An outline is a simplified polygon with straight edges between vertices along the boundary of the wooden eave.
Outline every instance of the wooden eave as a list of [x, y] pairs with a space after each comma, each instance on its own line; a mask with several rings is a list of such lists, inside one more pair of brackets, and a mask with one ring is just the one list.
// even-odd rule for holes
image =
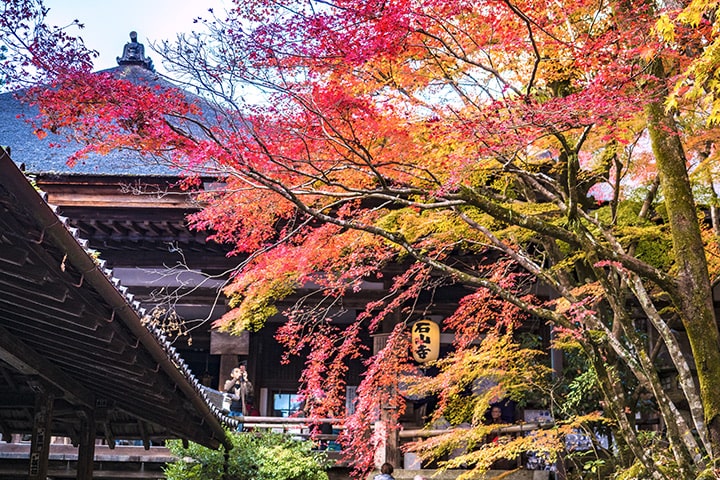
[[143, 324], [139, 305], [77, 236], [43, 199], [5, 152], [0, 149], [0, 431], [7, 442], [10, 434], [26, 434], [32, 431], [34, 396], [40, 391], [54, 396], [57, 414], [50, 435], [77, 437], [80, 411], [92, 409], [96, 420], [95, 436], [113, 442], [119, 438], [142, 439], [146, 446], [152, 439], [181, 438], [213, 448], [223, 445], [232, 448], [223, 426], [226, 419], [211, 402], [184, 362], [160, 331], [147, 329]]
[[170, 209], [197, 210], [188, 191], [180, 189], [178, 185], [179, 177], [159, 176], [87, 175], [54, 174], [34, 174], [35, 181], [40, 189], [47, 194], [48, 204], [66, 207], [84, 207], [91, 204], [95, 207]]

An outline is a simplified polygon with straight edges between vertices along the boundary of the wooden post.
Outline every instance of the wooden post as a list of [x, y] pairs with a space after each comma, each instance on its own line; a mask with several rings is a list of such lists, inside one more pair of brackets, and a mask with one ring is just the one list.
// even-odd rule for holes
[[381, 420], [384, 424], [385, 443], [384, 448], [384, 462], [390, 463], [395, 468], [401, 468], [400, 456], [398, 430], [395, 428], [391, 427], [392, 417], [390, 410], [387, 408], [382, 408]]
[[249, 355], [249, 332], [243, 332], [242, 335], [232, 335], [212, 330], [210, 338], [210, 354], [216, 355], [220, 355], [220, 363], [218, 383], [218, 390], [223, 391], [224, 382], [230, 377], [231, 370], [238, 366], [238, 355]]
[[230, 374], [233, 369], [238, 366], [238, 359], [236, 354], [228, 355], [223, 354], [220, 358], [220, 366], [218, 384], [217, 390], [224, 391], [224, 382], [230, 378]]
[[[375, 423], [375, 433], [378, 437], [379, 441], [377, 448], [374, 455], [374, 461], [378, 469], [385, 462], [392, 464], [394, 468], [400, 468], [399, 438], [397, 429], [393, 428], [394, 422], [392, 412], [392, 408], [388, 405], [381, 405], [380, 419]], [[373, 334], [373, 353], [377, 354], [381, 349], [385, 348], [389, 333]]]
[[96, 434], [96, 427], [94, 411], [90, 409], [84, 409], [79, 413], [81, 426], [80, 431], [80, 438], [78, 452], [78, 459], [76, 477], [79, 480], [92, 480], [93, 476], [94, 460], [94, 454]]
[[54, 396], [48, 393], [43, 389], [39, 387], [36, 389], [34, 418], [31, 442], [29, 470], [28, 480], [45, 480], [47, 477], [49, 452]]
[[385, 412], [381, 416], [381, 420], [375, 422], [375, 435], [377, 435], [378, 443], [374, 456], [374, 462], [377, 469], [384, 463], [390, 463], [395, 468], [400, 468], [401, 464], [399, 446], [399, 438], [398, 431], [393, 428], [389, 428], [389, 414]]

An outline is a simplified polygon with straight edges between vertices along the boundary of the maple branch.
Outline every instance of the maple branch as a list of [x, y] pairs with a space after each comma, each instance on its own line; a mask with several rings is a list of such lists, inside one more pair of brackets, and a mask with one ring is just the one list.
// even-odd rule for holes
[[541, 26], [535, 21], [523, 12], [516, 6], [508, 0], [502, 0], [508, 7], [512, 11], [528, 25], [533, 25], [541, 31], [550, 38], [554, 40], [563, 45], [567, 45], [569, 43], [562, 40], [549, 31], [545, 28]]
[[261, 181], [269, 188], [282, 196], [297, 206], [299, 210], [320, 221], [351, 229], [363, 231], [386, 239], [405, 250], [415, 259], [468, 285], [486, 288], [505, 300], [532, 314], [545, 319], [561, 322], [563, 320], [550, 310], [539, 307], [521, 299], [497, 284], [485, 278], [475, 276], [444, 263], [438, 261], [416, 249], [401, 233], [393, 233], [387, 230], [370, 225], [363, 224], [353, 220], [345, 220], [326, 214], [319, 210], [311, 207], [306, 204], [291, 191], [279, 182], [265, 177]]
[[572, 149], [575, 153], [579, 153], [583, 145], [587, 139], [591, 131], [595, 124], [589, 124], [584, 127], [578, 139]]
[[[619, 324], [633, 352], [627, 351], [627, 347], [620, 344], [621, 333], [613, 334], [599, 318], [595, 323], [603, 328], [617, 353], [633, 360], [629, 365], [638, 379], [652, 392], [656, 399], [662, 416], [668, 419], [672, 418], [677, 409], [672, 407], [673, 403], [662, 386], [658, 373], [648, 355], [646, 343], [640, 339], [635, 326], [630, 318], [626, 309], [624, 296], [616, 282], [611, 282], [596, 262], [592, 262], [598, 281], [603, 287], [603, 291], [607, 293], [604, 297], [611, 307], [615, 324]], [[671, 433], [669, 441], [671, 450], [679, 465], [686, 465], [690, 459], [690, 452], [698, 452], [698, 446], [693, 436], [687, 434], [687, 428], [684, 438], [687, 443], [685, 451], [677, 441], [680, 436], [680, 431], [676, 422], [669, 422], [668, 428]], [[678, 344], [673, 337], [667, 347], [669, 351], [673, 352], [673, 346]], [[640, 286], [642, 290], [634, 291], [634, 293], [644, 292], [644, 287]], [[642, 297], [635, 296], [640, 301], [648, 298]], [[640, 284], [639, 278], [633, 275]], [[684, 372], [679, 372], [681, 378]], [[591, 253], [591, 259], [595, 256]]]
[[[640, 370], [633, 357], [623, 345], [619, 343], [607, 328], [604, 323], [597, 318], [594, 312], [587, 308], [580, 299], [553, 277], [548, 274], [548, 270], [542, 268], [525, 255], [511, 248], [494, 235], [490, 230], [461, 213], [462, 218], [471, 226], [481, 232], [500, 250], [523, 267], [530, 273], [548, 285], [553, 287], [557, 292], [571, 304], [578, 305], [584, 310], [586, 321], [592, 318], [596, 328], [604, 331], [613, 348], [619, 356], [623, 357], [628, 366], [639, 374]], [[564, 326], [568, 328], [572, 328], [572, 323], [563, 315], [556, 315], [556, 323]]]
[[531, 74], [526, 87], [526, 97], [529, 97], [542, 58], [533, 34], [532, 23], [528, 17], [508, 1], [505, 1], [506, 5], [518, 15], [525, 24], [527, 29], [530, 42], [532, 46], [535, 57]]
[[530, 273], [536, 276], [553, 288], [562, 296], [569, 299], [574, 302], [578, 302], [559, 281], [548, 274], [548, 270], [541, 268], [537, 263], [533, 261], [526, 255], [512, 248], [497, 237], [487, 228], [477, 222], [462, 212], [458, 212], [460, 217], [470, 226], [485, 235], [497, 249], [501, 251], [524, 268]]
[[[626, 346], [620, 343], [616, 337], [598, 317], [590, 310], [583, 306], [582, 307], [585, 312], [585, 321], [595, 328], [604, 332], [606, 339], [618, 355], [634, 373], [634, 375], [649, 387], [663, 407], [666, 417], [671, 409], [676, 414], [678, 410], [662, 389], [657, 387], [660, 383], [650, 364], [642, 361], [643, 357], [638, 361]], [[494, 245], [536, 277], [548, 285], [552, 285], [560, 295], [565, 298], [572, 304], [584, 305], [579, 299], [554, 279], [548, 275], [546, 270], [541, 268], [520, 252], [511, 248], [500, 240], [488, 229], [461, 213], [461, 217], [471, 226], [484, 234]], [[689, 451], [697, 451], [697, 445], [691, 435], [684, 435]], [[619, 314], [623, 314], [624, 310], [622, 306], [615, 303], [613, 294], [605, 296], [614, 306], [614, 311]], [[567, 326], [571, 326], [570, 322], [562, 316], [557, 316], [556, 323]], [[633, 347], [635, 354], [642, 350], [642, 346], [637, 344]], [[604, 291], [612, 293], [613, 289], [607, 284]], [[600, 274], [596, 276], [602, 283], [604, 275]], [[644, 288], [636, 276], [638, 288]], [[669, 341], [675, 343], [674, 337], [670, 335]]]
[[579, 152], [583, 144], [592, 128], [592, 125], [588, 125], [584, 129], [575, 145], [571, 146], [563, 134], [553, 128], [551, 129], [553, 136], [558, 139], [565, 151], [566, 162], [567, 164], [566, 193], [568, 200], [566, 210], [569, 222], [573, 222], [577, 218], [579, 201], [577, 189], [577, 180], [580, 169], [579, 157]]
[[579, 246], [579, 239], [573, 234], [567, 230], [548, 223], [544, 222], [533, 216], [528, 216], [507, 207], [504, 207], [488, 199], [486, 194], [478, 192], [476, 188], [466, 187], [462, 187], [459, 193], [460, 197], [466, 200], [468, 204], [476, 207], [493, 217], [514, 225], [520, 226], [528, 229], [563, 241], [574, 246]]
[[[442, 73], [443, 77], [458, 95], [471, 105], [477, 108], [479, 107], [475, 101], [471, 99], [469, 95], [461, 88], [458, 82], [453, 79], [443, 62], [440, 61], [440, 56], [435, 53], [426, 42], [423, 42], [426, 47], [426, 49], [435, 63]], [[481, 86], [481, 88], [491, 99], [492, 96], [487, 88]]]
[[[471, 204], [495, 218], [551, 237], [565, 242], [576, 248], [582, 247], [582, 239], [569, 231], [543, 221], [535, 217], [526, 215], [509, 208], [498, 205], [488, 199], [472, 188], [464, 187], [459, 194]], [[635, 257], [630, 256], [621, 251], [612, 250], [596, 241], [586, 230], [584, 236], [592, 242], [600, 257], [609, 260], [619, 261], [628, 269], [638, 273], [642, 276], [650, 279], [671, 292], [675, 291], [675, 283], [670, 276], [641, 261]], [[580, 208], [579, 212], [584, 213]]]
[[605, 248], [587, 229], [583, 229], [583, 235], [591, 244], [592, 248], [599, 252], [605, 252], [602, 256], [606, 259], [613, 258], [607, 254], [617, 255], [616, 260], [621, 262], [628, 270], [649, 278], [672, 296], [676, 296], [680, 294], [677, 280], [673, 277], [640, 260], [636, 257], [628, 254], [614, 235], [600, 223], [598, 219], [590, 215], [581, 208], [579, 211], [582, 218], [597, 229], [612, 248], [610, 249]]
[[472, 59], [466, 55], [457, 52], [442, 38], [423, 29], [418, 29], [417, 32], [437, 41], [446, 49], [448, 54], [454, 58], [462, 61], [470, 65], [477, 67], [490, 74], [498, 81], [508, 89], [516, 93], [517, 95], [522, 96], [522, 92], [510, 83], [506, 81], [499, 71], [487, 65]]
[[640, 278], [632, 273], [619, 272], [627, 276], [630, 287], [646, 315], [660, 335], [670, 355], [671, 360], [677, 371], [680, 380], [679, 384], [688, 402], [692, 420], [707, 453], [712, 451], [709, 434], [704, 423], [704, 415], [702, 409], [702, 401], [696, 390], [691, 370], [686, 358], [682, 353], [681, 347], [677, 338], [666, 322], [661, 317], [655, 306], [650, 299], [650, 296]]

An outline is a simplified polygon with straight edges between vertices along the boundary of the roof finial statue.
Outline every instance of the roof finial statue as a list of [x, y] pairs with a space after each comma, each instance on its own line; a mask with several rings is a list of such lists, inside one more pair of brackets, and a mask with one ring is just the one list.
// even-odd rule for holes
[[137, 41], [137, 33], [134, 31], [130, 31], [130, 42], [126, 43], [123, 50], [123, 54], [121, 57], [117, 57], [117, 61], [119, 65], [137, 65], [142, 66], [154, 72], [154, 67], [151, 59], [144, 56], [144, 45], [138, 42]]

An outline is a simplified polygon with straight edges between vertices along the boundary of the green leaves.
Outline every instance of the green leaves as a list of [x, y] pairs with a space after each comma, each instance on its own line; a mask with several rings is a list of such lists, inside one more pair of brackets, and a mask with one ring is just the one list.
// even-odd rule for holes
[[227, 465], [227, 477], [224, 473], [225, 466], [224, 451], [214, 450], [191, 443], [187, 449], [183, 449], [181, 441], [170, 441], [167, 446], [178, 459], [166, 467], [165, 472], [167, 480], [328, 480], [326, 469], [328, 465], [323, 453], [312, 450], [313, 442], [292, 440], [288, 435], [256, 432], [250, 433], [242, 433], [232, 432], [231, 436], [233, 444]]

